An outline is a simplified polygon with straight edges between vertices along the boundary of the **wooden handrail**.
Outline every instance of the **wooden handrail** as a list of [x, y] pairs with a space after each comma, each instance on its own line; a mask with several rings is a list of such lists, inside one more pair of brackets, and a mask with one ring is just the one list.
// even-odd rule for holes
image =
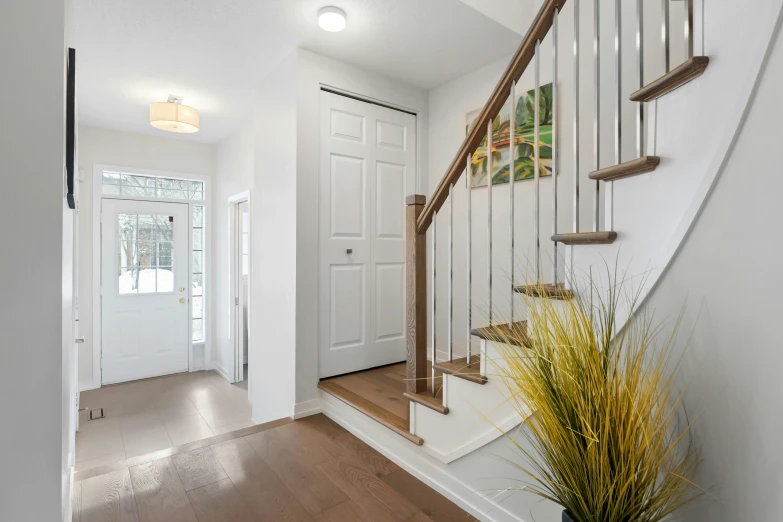
[[429, 227], [435, 214], [447, 200], [450, 186], [458, 181], [465, 167], [465, 161], [468, 154], [473, 154], [480, 144], [485, 133], [487, 125], [501, 109], [510, 95], [511, 82], [518, 81], [535, 55], [536, 41], [543, 40], [552, 26], [554, 12], [561, 9], [567, 0], [546, 0], [503, 75], [462, 144], [459, 150], [431, 198], [419, 217], [416, 225], [418, 234], [424, 234]]

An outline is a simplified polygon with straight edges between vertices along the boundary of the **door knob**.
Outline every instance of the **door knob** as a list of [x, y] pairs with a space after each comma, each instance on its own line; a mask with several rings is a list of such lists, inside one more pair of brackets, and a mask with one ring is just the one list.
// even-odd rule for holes
[[184, 298], [180, 298], [179, 302], [181, 303], [185, 303], [186, 301], [187, 300], [183, 297]]

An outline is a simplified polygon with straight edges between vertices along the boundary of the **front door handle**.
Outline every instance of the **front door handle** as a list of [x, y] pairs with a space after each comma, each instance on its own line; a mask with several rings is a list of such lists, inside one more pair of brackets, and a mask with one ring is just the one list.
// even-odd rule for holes
[[180, 298], [179, 302], [181, 303], [185, 303], [186, 301], [187, 300], [183, 297], [184, 298]]

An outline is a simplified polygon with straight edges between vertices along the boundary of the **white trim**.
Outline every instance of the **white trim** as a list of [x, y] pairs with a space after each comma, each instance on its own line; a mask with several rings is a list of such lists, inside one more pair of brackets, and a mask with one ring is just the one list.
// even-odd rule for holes
[[220, 364], [216, 361], [214, 361], [213, 364], [213, 368], [217, 371], [223, 376], [231, 383], [230, 374], [231, 373]]
[[[229, 323], [228, 332], [232, 347], [233, 361], [232, 360], [233, 370], [230, 374], [229, 382], [233, 383], [248, 379], [249, 375], [243, 375], [241, 380], [238, 371], [243, 370], [244, 358], [239, 341], [239, 327], [238, 308], [235, 304], [234, 300], [238, 295], [241, 278], [240, 270], [241, 264], [241, 256], [239, 252], [241, 245], [238, 240], [238, 236], [241, 224], [237, 221], [239, 203], [247, 202], [248, 208], [250, 233], [248, 238], [251, 255], [251, 261], [248, 274], [248, 289], [252, 288], [252, 211], [251, 190], [246, 190], [228, 197], [228, 204], [229, 270], [228, 274], [229, 300]], [[248, 321], [248, 355], [252, 336], [251, 328], [252, 322]], [[247, 299], [248, 318], [250, 317], [251, 305], [251, 294], [249, 290]], [[248, 395], [251, 396], [248, 382]], [[248, 367], [248, 374], [250, 373], [250, 367]]]
[[[189, 371], [198, 371], [193, 366], [192, 360], [194, 345], [204, 344], [204, 368], [211, 368], [213, 364], [211, 336], [212, 329], [211, 318], [212, 301], [213, 297], [210, 283], [211, 271], [211, 214], [210, 204], [211, 186], [211, 177], [206, 175], [154, 170], [103, 164], [93, 164], [92, 202], [93, 206], [92, 227], [92, 264], [93, 268], [92, 295], [93, 300], [92, 309], [92, 356], [93, 362], [91, 380], [79, 381], [80, 391], [96, 389], [101, 387], [102, 322], [101, 293], [101, 233], [102, 199], [134, 200], [188, 204], [189, 216], [188, 249], [189, 277], [192, 281], [192, 234], [190, 230], [192, 223], [192, 206], [204, 206], [203, 242], [204, 258], [203, 273], [203, 288], [202, 313], [204, 328], [204, 340], [193, 343], [192, 338], [192, 303], [189, 307], [189, 347], [188, 351]], [[196, 201], [164, 198], [148, 198], [110, 195], [104, 196], [102, 192], [102, 171], [115, 171], [133, 174], [180, 179], [203, 181], [205, 200]]]
[[408, 472], [446, 497], [461, 508], [480, 520], [492, 522], [528, 522], [524, 518], [509, 511], [500, 503], [493, 502], [449, 473], [449, 467], [414, 444], [336, 398], [321, 391], [321, 412], [345, 428], [366, 443], [393, 461]]
[[294, 412], [291, 419], [296, 420], [321, 413], [322, 409], [322, 400], [320, 399], [314, 399], [300, 403], [294, 405]]

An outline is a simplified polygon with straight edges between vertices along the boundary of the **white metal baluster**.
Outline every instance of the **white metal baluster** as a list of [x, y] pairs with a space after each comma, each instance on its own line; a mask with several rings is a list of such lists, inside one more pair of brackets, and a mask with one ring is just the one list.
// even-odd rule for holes
[[[644, 15], [643, 0], [637, 0], [636, 37], [636, 47], [638, 68], [639, 88], [644, 87], [644, 48], [643, 44], [644, 38]], [[638, 157], [643, 157], [644, 153], [644, 103], [637, 103], [636, 133], [637, 141], [636, 145]]]
[[492, 119], [489, 120], [487, 128], [486, 152], [487, 164], [487, 211], [488, 219], [487, 223], [488, 227], [487, 238], [488, 249], [487, 247], [488, 261], [487, 269], [488, 285], [488, 306], [489, 310], [488, 317], [490, 327], [492, 324], [492, 266], [492, 137]]
[[[600, 0], [594, 0], [594, 37], [593, 41], [594, 67], [594, 104], [595, 108], [593, 126], [593, 146], [594, 166], [593, 170], [596, 171], [600, 169], [600, 77]], [[600, 217], [600, 181], [596, 181], [594, 185], [593, 202], [593, 231], [598, 232], [600, 227], [599, 223]]]
[[535, 79], [534, 86], [535, 90], [534, 117], [534, 171], [535, 189], [534, 199], [535, 255], [536, 284], [540, 284], [541, 280], [540, 228], [540, 40], [537, 40], [535, 50]]
[[454, 241], [453, 226], [454, 213], [453, 210], [453, 184], [450, 184], [449, 189], [449, 240], [448, 263], [449, 276], [448, 291], [449, 314], [448, 317], [447, 352], [447, 357], [449, 361], [453, 360], [453, 274], [453, 245]]
[[573, 132], [574, 144], [573, 148], [574, 158], [573, 216], [573, 233], [579, 232], [579, 211], [580, 203], [579, 184], [580, 174], [579, 170], [580, 156], [580, 110], [579, 87], [579, 73], [580, 75], [579, 52], [580, 44], [579, 40], [580, 26], [579, 11], [580, 0], [573, 0], [574, 12], [574, 39], [573, 43], [574, 67], [574, 109]]
[[432, 308], [431, 312], [432, 318], [431, 336], [432, 342], [431, 380], [432, 388], [431, 390], [433, 395], [437, 395], [436, 388], [436, 377], [435, 366], [437, 359], [436, 341], [437, 337], [436, 332], [437, 328], [436, 313], [436, 274], [437, 258], [436, 256], [437, 250], [436, 246], [437, 242], [437, 211], [434, 211], [432, 221], [432, 248], [431, 277], [432, 285], [431, 289], [432, 293]]
[[[615, 41], [614, 41], [616, 85], [615, 128], [615, 165], [619, 165], [622, 160], [621, 156], [622, 106], [622, 56], [621, 52], [622, 20], [622, 15], [621, 0], [615, 0]], [[607, 230], [613, 230], [613, 181], [608, 181], [606, 189], [605, 202], [606, 226]]]
[[662, 40], [664, 60], [664, 73], [668, 73], [670, 70], [670, 20], [669, 22], [670, 14], [670, 6], [669, 4], [670, 0], [662, 0], [662, 14], [663, 18], [662, 23]]
[[471, 154], [468, 154], [466, 161], [466, 188], [467, 194], [466, 198], [467, 212], [467, 282], [467, 328], [466, 332], [467, 352], [467, 364], [471, 364], [472, 340], [471, 332], [472, 328], [472, 207], [471, 178]]
[[[552, 145], [553, 149], [552, 154], [552, 234], [556, 236], [558, 229], [558, 225], [557, 221], [558, 209], [557, 186], [559, 145], [558, 140], [558, 94], [557, 96], [558, 75], [558, 9], [556, 8], [553, 15], [553, 45], [552, 49], [553, 61], [553, 71], [552, 94], [553, 105], [552, 124]], [[553, 248], [553, 285], [556, 287], [558, 283], [558, 244], [555, 240]]]
[[512, 82], [510, 93], [511, 109], [509, 131], [509, 169], [510, 217], [510, 262], [509, 271], [511, 282], [510, 294], [511, 292], [510, 322], [514, 323], [514, 310], [515, 292], [514, 288], [515, 242], [515, 190], [514, 186], [515, 180], [515, 156], [516, 148], [515, 144], [516, 118], [515, 90], [516, 88], [516, 82]]

